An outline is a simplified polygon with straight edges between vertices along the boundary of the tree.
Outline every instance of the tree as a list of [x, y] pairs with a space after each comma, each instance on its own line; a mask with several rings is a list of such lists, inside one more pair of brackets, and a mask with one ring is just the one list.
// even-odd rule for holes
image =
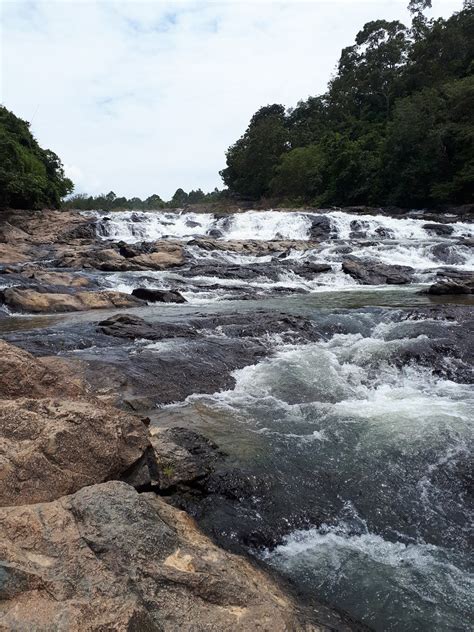
[[324, 162], [324, 155], [319, 145], [311, 145], [307, 147], [299, 147], [283, 155], [279, 165], [276, 167], [275, 174], [270, 184], [272, 196], [287, 197], [294, 201], [308, 202], [313, 200], [322, 193], [323, 170]]
[[41, 148], [31, 133], [27, 122], [17, 117], [4, 107], [0, 105], [0, 207], [27, 208], [37, 209], [47, 207], [59, 208], [61, 199], [73, 190], [73, 182], [65, 176], [61, 161], [55, 153]]
[[254, 114], [244, 135], [233, 145], [228, 150], [226, 156], [227, 167], [220, 173], [225, 183], [233, 192], [245, 197], [256, 199], [269, 193], [270, 187], [270, 182], [281, 155], [290, 149], [288, 128], [285, 116], [285, 110], [282, 105], [274, 104], [262, 108]]
[[188, 195], [182, 188], [178, 188], [174, 194], [170, 202], [170, 206], [177, 207], [183, 206], [184, 205], [188, 203]]

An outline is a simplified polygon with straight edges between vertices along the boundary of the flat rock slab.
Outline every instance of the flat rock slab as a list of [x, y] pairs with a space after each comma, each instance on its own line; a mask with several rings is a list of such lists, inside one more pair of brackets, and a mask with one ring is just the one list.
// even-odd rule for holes
[[6, 288], [0, 292], [0, 299], [10, 310], [31, 313], [59, 313], [92, 310], [97, 309], [124, 308], [139, 306], [145, 304], [141, 300], [128, 294], [114, 291], [78, 292], [73, 294], [41, 292], [34, 289], [22, 288]]
[[0, 509], [0, 549], [2, 561], [1, 577], [0, 628], [8, 630], [32, 630], [80, 632], [95, 630], [177, 632], [217, 631], [222, 632], [284, 632], [315, 632], [328, 629], [309, 622], [305, 615], [298, 611], [293, 601], [270, 579], [244, 559], [221, 550], [202, 534], [188, 516], [151, 494], [139, 494], [125, 483], [110, 482], [89, 487], [51, 503]]
[[53, 500], [87, 486], [117, 477], [140, 458], [149, 445], [146, 427], [139, 418], [121, 412], [96, 401], [17, 398], [13, 400], [0, 400], [0, 506], [28, 504]]

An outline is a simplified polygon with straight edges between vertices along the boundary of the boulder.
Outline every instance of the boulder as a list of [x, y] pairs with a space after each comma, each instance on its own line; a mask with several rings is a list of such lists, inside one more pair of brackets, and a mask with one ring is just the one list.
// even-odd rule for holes
[[132, 295], [142, 300], [149, 302], [178, 303], [184, 303], [188, 301], [176, 290], [166, 290], [143, 288], [137, 288], [132, 291]]
[[27, 395], [31, 398], [51, 397], [58, 393], [66, 397], [75, 397], [84, 392], [84, 387], [81, 381], [77, 378], [65, 371], [59, 371], [47, 360], [38, 359], [20, 348], [0, 340], [1, 371], [0, 376], [0, 398], [13, 398]]
[[91, 280], [84, 276], [79, 274], [64, 272], [58, 272], [39, 269], [32, 269], [26, 268], [23, 273], [24, 276], [37, 282], [44, 285], [61, 286], [71, 288], [81, 288], [90, 287], [92, 284]]
[[53, 500], [86, 486], [117, 478], [142, 456], [149, 444], [146, 427], [140, 419], [94, 401], [18, 398], [13, 400], [2, 399], [0, 410], [0, 506], [28, 504]]
[[0, 604], [0, 628], [7, 630], [66, 630], [76, 632], [99, 630], [165, 632], [217, 631], [222, 632], [313, 632], [330, 629], [311, 622], [282, 588], [245, 559], [221, 550], [199, 531], [192, 519], [152, 494], [138, 494], [131, 486], [118, 482], [109, 482], [87, 488], [53, 502], [0, 509], [0, 548], [2, 560], [2, 600]]
[[135, 307], [144, 304], [141, 300], [128, 294], [115, 291], [79, 292], [72, 294], [45, 292], [41, 292], [36, 289], [24, 288], [6, 288], [0, 292], [0, 299], [10, 310], [31, 313], [53, 313], [70, 312], [100, 309]]
[[431, 295], [458, 295], [474, 293], [474, 282], [454, 280], [452, 279], [445, 279], [437, 282], [429, 287], [427, 293]]
[[427, 231], [435, 234], [438, 236], [448, 236], [452, 234], [454, 230], [453, 226], [448, 224], [432, 223], [423, 224], [422, 228]]
[[324, 215], [314, 217], [310, 217], [311, 221], [311, 225], [309, 231], [310, 239], [319, 241], [323, 240], [327, 240], [330, 236], [331, 230], [331, 223], [329, 218]]
[[343, 271], [362, 283], [366, 285], [399, 284], [406, 284], [411, 282], [414, 274], [414, 269], [408, 266], [390, 265], [370, 260], [350, 256], [344, 259], [342, 263], [342, 267]]
[[140, 317], [128, 314], [117, 314], [98, 323], [99, 332], [115, 337], [131, 339], [137, 339], [160, 340], [165, 338], [184, 337], [193, 337], [195, 334], [195, 330], [192, 326], [170, 323], [151, 323], [146, 321]]
[[213, 471], [213, 467], [223, 456], [216, 444], [198, 433], [181, 427], [167, 428], [152, 427], [150, 431], [150, 438], [159, 475], [158, 486], [163, 490], [180, 485], [187, 485], [205, 477]]

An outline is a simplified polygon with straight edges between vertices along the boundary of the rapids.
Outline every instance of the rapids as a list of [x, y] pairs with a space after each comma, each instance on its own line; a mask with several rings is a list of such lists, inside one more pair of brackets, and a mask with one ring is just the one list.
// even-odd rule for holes
[[[379, 264], [407, 266], [413, 270], [413, 283], [424, 284], [433, 282], [438, 271], [448, 268], [461, 271], [474, 270], [473, 226], [465, 222], [448, 223], [449, 217], [443, 217], [444, 222], [428, 222], [413, 213], [414, 217], [393, 218], [382, 215], [366, 215], [329, 211], [322, 215], [308, 212], [249, 211], [231, 215], [214, 215], [206, 213], [144, 212], [115, 212], [105, 218], [103, 213], [88, 213], [97, 218], [97, 231], [103, 239], [134, 243], [164, 239], [183, 240], [190, 269], [150, 273], [144, 276], [133, 273], [120, 273], [108, 278], [116, 289], [131, 292], [139, 279], [144, 287], [171, 288], [181, 291], [187, 300], [198, 304], [235, 298], [269, 296], [275, 293], [339, 291], [361, 287], [360, 283], [342, 270], [342, 263], [348, 255]], [[266, 242], [273, 240], [289, 240], [285, 251], [278, 256], [268, 251], [245, 252], [226, 249], [225, 243], [238, 241], [255, 240]], [[308, 266], [325, 263], [331, 266], [331, 270], [315, 275], [307, 274]], [[199, 245], [199, 238], [216, 240], [220, 249], [205, 249]], [[291, 240], [308, 241], [308, 248], [292, 247]]]

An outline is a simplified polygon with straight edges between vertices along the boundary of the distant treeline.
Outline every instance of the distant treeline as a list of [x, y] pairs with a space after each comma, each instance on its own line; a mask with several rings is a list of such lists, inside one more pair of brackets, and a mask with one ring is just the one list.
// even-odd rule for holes
[[83, 210], [118, 210], [125, 209], [154, 210], [166, 208], [180, 208], [187, 205], [215, 202], [224, 198], [226, 193], [215, 188], [213, 192], [205, 193], [200, 189], [192, 190], [188, 193], [179, 187], [169, 201], [164, 201], [158, 194], [154, 194], [143, 200], [138, 197], [127, 198], [125, 197], [119, 197], [112, 191], [107, 194], [102, 194], [95, 196], [88, 196], [84, 194], [76, 194], [67, 199], [63, 204], [69, 208]]
[[367, 23], [357, 35], [353, 46], [343, 49], [336, 72], [324, 95], [311, 97], [289, 110], [278, 104], [264, 106], [254, 114], [245, 133], [227, 150], [227, 167], [220, 173], [231, 194], [254, 199], [268, 198], [318, 205], [395, 205], [404, 207], [473, 202], [474, 187], [474, 15], [473, 0], [465, 0], [463, 9], [448, 19], [428, 20], [423, 13], [431, 4], [431, 0], [411, 0], [409, 4], [412, 20], [410, 28], [397, 21], [378, 20]]

